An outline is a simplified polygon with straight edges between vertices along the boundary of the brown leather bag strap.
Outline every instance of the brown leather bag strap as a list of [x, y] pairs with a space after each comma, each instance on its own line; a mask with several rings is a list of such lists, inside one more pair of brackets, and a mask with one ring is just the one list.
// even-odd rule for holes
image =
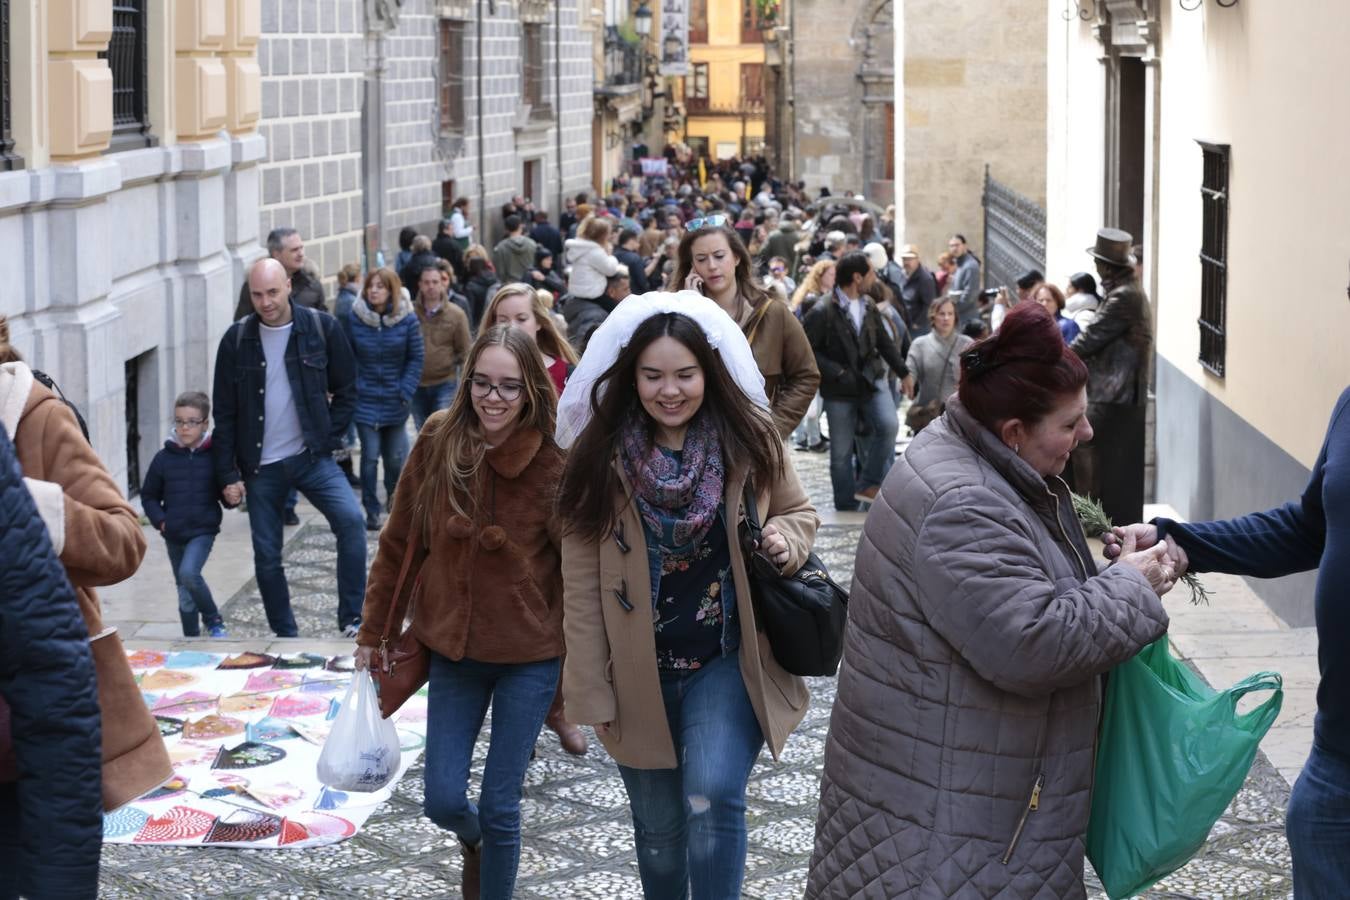
[[407, 604], [401, 604], [405, 585], [411, 568], [420, 546], [420, 541], [410, 539], [406, 550], [387, 615], [381, 640], [382, 644], [389, 641], [396, 628], [400, 628], [407, 609]]

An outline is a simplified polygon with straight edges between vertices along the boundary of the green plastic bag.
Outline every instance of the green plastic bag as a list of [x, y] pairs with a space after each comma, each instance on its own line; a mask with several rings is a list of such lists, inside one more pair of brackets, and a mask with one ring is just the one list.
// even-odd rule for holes
[[[1087, 855], [1112, 900], [1136, 895], [1182, 866], [1201, 848], [1212, 827], [1244, 783], [1261, 740], [1282, 708], [1282, 677], [1276, 672], [1257, 672], [1225, 691], [1215, 691], [1169, 652], [1166, 635], [1109, 674], [1087, 839]], [[1274, 693], [1257, 708], [1242, 715], [1235, 713], [1238, 700], [1246, 694], [1267, 689]]]

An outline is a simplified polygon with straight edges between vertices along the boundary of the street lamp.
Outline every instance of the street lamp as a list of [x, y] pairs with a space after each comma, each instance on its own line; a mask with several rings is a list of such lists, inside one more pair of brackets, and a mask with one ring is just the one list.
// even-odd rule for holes
[[645, 44], [651, 33], [653, 20], [653, 14], [647, 0], [640, 0], [633, 16], [635, 31]]

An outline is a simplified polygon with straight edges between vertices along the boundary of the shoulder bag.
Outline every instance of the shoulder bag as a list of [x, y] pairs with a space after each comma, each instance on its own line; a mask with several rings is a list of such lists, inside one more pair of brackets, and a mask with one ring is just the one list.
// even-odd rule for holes
[[801, 676], [830, 676], [835, 675], [842, 653], [849, 593], [831, 579], [824, 564], [813, 551], [803, 566], [792, 576], [783, 575], [773, 561], [756, 549], [761, 539], [761, 528], [753, 492], [748, 483], [744, 495], [746, 518], [742, 537], [756, 618], [767, 636], [775, 660], [789, 673]]
[[[370, 673], [375, 685], [382, 717], [387, 719], [395, 713], [407, 699], [427, 682], [429, 674], [429, 651], [403, 623], [410, 608], [415, 612], [414, 600], [422, 586], [420, 569], [426, 554], [419, 553], [420, 541], [410, 540], [400, 571], [379, 644], [370, 659]], [[406, 585], [414, 560], [419, 557], [416, 576], [411, 586]]]
[[[911, 403], [905, 414], [905, 424], [910, 430], [912, 435], [916, 435], [934, 420], [941, 415], [945, 407], [945, 399], [938, 396], [925, 404]], [[953, 341], [946, 358], [939, 379], [939, 390], [951, 360], [957, 341], [957, 336], [953, 334]]]

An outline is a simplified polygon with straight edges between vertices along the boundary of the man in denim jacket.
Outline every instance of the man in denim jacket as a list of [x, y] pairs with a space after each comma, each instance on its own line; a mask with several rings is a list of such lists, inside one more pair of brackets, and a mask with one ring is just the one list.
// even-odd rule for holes
[[216, 477], [227, 505], [238, 505], [247, 490], [256, 577], [270, 626], [278, 636], [297, 636], [282, 559], [282, 515], [287, 492], [297, 487], [327, 519], [337, 537], [338, 628], [351, 637], [359, 627], [366, 577], [366, 544], [363, 514], [332, 455], [343, 443], [343, 437], [353, 415], [356, 397], [354, 356], [344, 333], [333, 316], [291, 302], [291, 283], [282, 264], [271, 258], [258, 261], [249, 270], [248, 287], [254, 312], [230, 327], [219, 345], [213, 393], [217, 419], [212, 448]]

